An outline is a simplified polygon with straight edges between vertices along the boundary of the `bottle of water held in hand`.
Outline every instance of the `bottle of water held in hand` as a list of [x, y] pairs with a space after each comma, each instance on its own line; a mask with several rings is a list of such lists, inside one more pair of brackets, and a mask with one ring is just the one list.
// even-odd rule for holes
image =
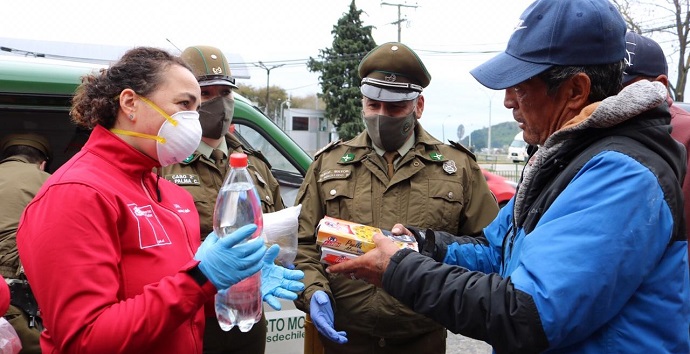
[[[257, 230], [247, 239], [261, 238], [263, 227], [263, 217], [260, 201], [247, 167], [247, 155], [243, 153], [233, 153], [230, 157], [231, 170], [218, 194], [214, 210], [213, 225], [214, 231], [220, 239], [247, 224], [257, 224]], [[237, 325], [242, 332], [248, 332], [256, 322], [260, 321], [262, 314], [262, 303], [260, 286], [261, 278], [261, 271], [227, 289], [219, 290], [215, 298], [215, 310], [221, 329], [228, 331]]]

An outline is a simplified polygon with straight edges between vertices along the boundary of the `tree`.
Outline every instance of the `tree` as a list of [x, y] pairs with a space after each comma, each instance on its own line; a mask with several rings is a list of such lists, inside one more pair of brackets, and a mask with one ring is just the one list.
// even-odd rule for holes
[[[504, 122], [492, 125], [492, 147], [499, 148], [503, 148], [509, 146], [515, 136], [520, 130], [517, 122], [513, 121]], [[473, 147], [478, 151], [487, 147], [488, 141], [488, 128], [483, 128], [471, 132], [471, 142]], [[460, 140], [460, 143], [469, 148], [469, 135]]]
[[[687, 82], [687, 75], [690, 70], [690, 60], [688, 49], [690, 42], [690, 0], [655, 0], [651, 1], [635, 0], [612, 0], [617, 7], [631, 30], [652, 38], [656, 33], [660, 38], [673, 37], [673, 56], [677, 55], [677, 64], [678, 76], [675, 84], [669, 83], [672, 96], [677, 101], [684, 101], [684, 94]], [[658, 43], [664, 43], [660, 39], [655, 39]]]
[[361, 107], [360, 80], [357, 70], [360, 61], [369, 51], [377, 46], [372, 38], [372, 26], [363, 26], [360, 16], [362, 11], [357, 9], [354, 0], [349, 5], [349, 12], [344, 14], [338, 21], [331, 32], [334, 36], [332, 47], [320, 50], [319, 60], [310, 57], [306, 67], [312, 72], [320, 72], [319, 80], [322, 91], [320, 97], [326, 105], [325, 116], [334, 123], [340, 137], [345, 140], [349, 140], [365, 129], [361, 117]]
[[319, 109], [324, 111], [325, 106], [322, 100], [318, 96], [316, 93], [311, 95], [303, 96], [292, 96], [290, 99], [291, 104], [291, 108]]
[[[256, 88], [250, 85], [240, 84], [238, 86], [237, 92], [260, 107], [266, 107], [266, 87]], [[287, 93], [283, 88], [276, 86], [271, 86], [269, 94], [270, 106], [273, 110], [273, 112], [267, 112], [267, 115], [271, 118], [275, 120], [277, 115], [276, 112], [279, 112], [280, 102], [284, 102], [287, 98]]]

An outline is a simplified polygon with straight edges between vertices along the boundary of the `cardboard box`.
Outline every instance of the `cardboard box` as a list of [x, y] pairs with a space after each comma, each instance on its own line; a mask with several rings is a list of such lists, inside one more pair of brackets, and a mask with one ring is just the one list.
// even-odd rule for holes
[[334, 249], [327, 247], [321, 247], [321, 262], [326, 264], [331, 265], [337, 264], [347, 260], [353, 259], [358, 257], [358, 255]]
[[321, 247], [349, 253], [355, 255], [361, 255], [375, 248], [375, 244], [373, 240], [373, 235], [377, 233], [381, 233], [391, 238], [402, 248], [410, 248], [418, 252], [417, 242], [414, 238], [406, 235], [397, 236], [390, 233], [390, 231], [326, 216], [319, 223], [317, 230], [317, 242]]

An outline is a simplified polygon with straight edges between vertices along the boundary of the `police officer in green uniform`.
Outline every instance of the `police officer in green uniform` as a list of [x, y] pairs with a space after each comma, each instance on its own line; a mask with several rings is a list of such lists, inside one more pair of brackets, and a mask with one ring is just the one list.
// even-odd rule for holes
[[[261, 153], [243, 147], [239, 140], [229, 132], [234, 110], [233, 90], [236, 86], [225, 56], [218, 48], [207, 46], [192, 46], [182, 51], [181, 58], [191, 67], [201, 86], [201, 105], [199, 111], [202, 130], [202, 138], [199, 146], [195, 152], [181, 163], [163, 168], [161, 174], [168, 180], [180, 185], [192, 194], [200, 217], [200, 227], [202, 238], [213, 231], [212, 218], [216, 197], [229, 171], [229, 155], [234, 152], [242, 152], [248, 155], [248, 168], [261, 199], [263, 212], [273, 212], [284, 208], [277, 180], [272, 176], [269, 163]], [[206, 327], [204, 338], [204, 353], [263, 353], [265, 349], [267, 327], [265, 317], [248, 332], [243, 334], [236, 326], [229, 333], [220, 329], [215, 313], [207, 312]]]
[[[379, 288], [359, 280], [340, 275], [326, 274], [324, 265], [320, 263], [320, 250], [315, 241], [315, 228], [322, 217], [329, 216], [390, 230], [396, 223], [423, 228], [431, 228], [471, 235], [478, 234], [497, 214], [498, 206], [487, 185], [473, 154], [457, 143], [446, 145], [426, 132], [419, 123], [424, 107], [423, 89], [429, 84], [431, 76], [415, 52], [402, 43], [385, 43], [375, 48], [364, 57], [358, 68], [363, 96], [362, 118], [367, 130], [348, 142], [336, 141], [318, 152], [298, 193], [297, 202], [303, 204], [299, 220], [299, 244], [296, 267], [305, 272], [305, 289], [296, 302], [297, 307], [309, 314], [318, 332], [326, 353], [445, 353], [446, 330], [435, 322], [412, 311]], [[335, 323], [318, 322], [318, 317], [327, 318], [332, 312]]]
[[11, 295], [11, 305], [7, 312], [4, 316], [16, 331], [22, 343], [23, 350], [19, 353], [41, 353], [39, 340], [42, 327], [38, 311], [38, 307], [24, 276], [19, 257], [16, 244], [16, 233], [21, 214], [27, 205], [33, 198], [50, 175], [45, 171], [46, 165], [52, 155], [48, 140], [41, 136], [34, 134], [13, 134], [5, 137], [0, 143], [0, 195], [3, 201], [0, 205], [0, 273], [5, 279], [10, 287]]

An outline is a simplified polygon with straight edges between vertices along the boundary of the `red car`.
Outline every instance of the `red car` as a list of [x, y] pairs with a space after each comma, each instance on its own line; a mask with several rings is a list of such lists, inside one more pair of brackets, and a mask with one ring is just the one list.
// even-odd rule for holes
[[501, 208], [507, 204], [509, 200], [513, 197], [516, 191], [517, 183], [511, 181], [499, 175], [490, 172], [482, 168], [482, 172], [487, 182], [489, 188], [496, 198], [498, 204]]

